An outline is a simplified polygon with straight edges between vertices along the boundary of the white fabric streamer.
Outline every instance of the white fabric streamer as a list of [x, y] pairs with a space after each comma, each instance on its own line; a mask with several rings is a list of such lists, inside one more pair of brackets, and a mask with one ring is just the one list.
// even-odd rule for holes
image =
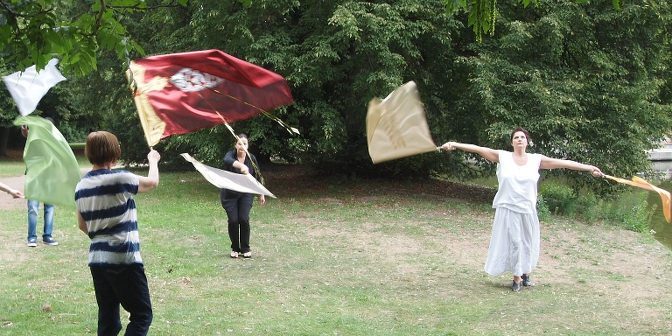
[[186, 153], [182, 153], [181, 155], [184, 159], [193, 164], [197, 171], [201, 173], [208, 182], [219, 188], [227, 189], [245, 193], [248, 193], [264, 195], [277, 198], [254, 178], [248, 174], [239, 174], [219, 169], [205, 165], [195, 159]]
[[53, 57], [48, 63], [43, 70], [37, 71], [35, 64], [22, 72], [21, 71], [2, 77], [22, 116], [28, 115], [35, 110], [39, 102], [49, 89], [58, 83], [67, 79], [59, 72], [56, 66], [59, 61]]

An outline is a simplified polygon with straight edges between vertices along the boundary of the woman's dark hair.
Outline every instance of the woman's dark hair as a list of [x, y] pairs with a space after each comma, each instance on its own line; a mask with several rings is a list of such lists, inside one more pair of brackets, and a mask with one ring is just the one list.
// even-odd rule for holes
[[528, 131], [525, 129], [521, 127], [516, 127], [518, 128], [514, 129], [510, 135], [510, 142], [512, 141], [515, 134], [515, 133], [519, 132], [523, 132], [527, 138], [528, 144], [530, 144], [532, 143], [532, 139]]
[[238, 140], [242, 138], [247, 139], [249, 140], [248, 136], [244, 133], [239, 133], [239, 135], [238, 133], [234, 139], [234, 140], [233, 144], [235, 148], [236, 143], [237, 145]]

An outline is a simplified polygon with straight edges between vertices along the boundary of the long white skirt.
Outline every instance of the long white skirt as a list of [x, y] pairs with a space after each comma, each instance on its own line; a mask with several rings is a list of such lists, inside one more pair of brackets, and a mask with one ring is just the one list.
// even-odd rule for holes
[[493, 276], [499, 275], [506, 272], [510, 272], [517, 276], [524, 274], [531, 273], [538, 261], [540, 248], [540, 234], [538, 217], [536, 213], [529, 214], [525, 213], [519, 213], [503, 207], [496, 208], [495, 217], [492, 230], [492, 235], [484, 270], [489, 274]]

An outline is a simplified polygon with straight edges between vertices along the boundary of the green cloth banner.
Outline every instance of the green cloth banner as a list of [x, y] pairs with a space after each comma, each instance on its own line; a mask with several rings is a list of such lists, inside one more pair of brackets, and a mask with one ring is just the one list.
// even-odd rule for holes
[[53, 204], [73, 208], [75, 207], [74, 196], [74, 190], [81, 177], [79, 167], [74, 154], [67, 141], [57, 128], [50, 121], [38, 116], [24, 116], [16, 119], [13, 125], [25, 125], [29, 127], [28, 135], [23, 155], [26, 166], [26, 174], [24, 192], [26, 199], [38, 200], [48, 204]]

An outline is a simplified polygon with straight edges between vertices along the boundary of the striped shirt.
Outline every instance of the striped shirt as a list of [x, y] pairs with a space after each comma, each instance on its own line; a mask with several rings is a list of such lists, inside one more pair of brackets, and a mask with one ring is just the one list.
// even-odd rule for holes
[[77, 185], [75, 191], [75, 198], [77, 209], [84, 219], [91, 242], [88, 259], [89, 266], [106, 267], [119, 265], [142, 264], [142, 259], [140, 255], [140, 241], [138, 233], [136, 205], [132, 196], [138, 193], [139, 181], [138, 176], [127, 171], [100, 169], [89, 172], [83, 177]]

